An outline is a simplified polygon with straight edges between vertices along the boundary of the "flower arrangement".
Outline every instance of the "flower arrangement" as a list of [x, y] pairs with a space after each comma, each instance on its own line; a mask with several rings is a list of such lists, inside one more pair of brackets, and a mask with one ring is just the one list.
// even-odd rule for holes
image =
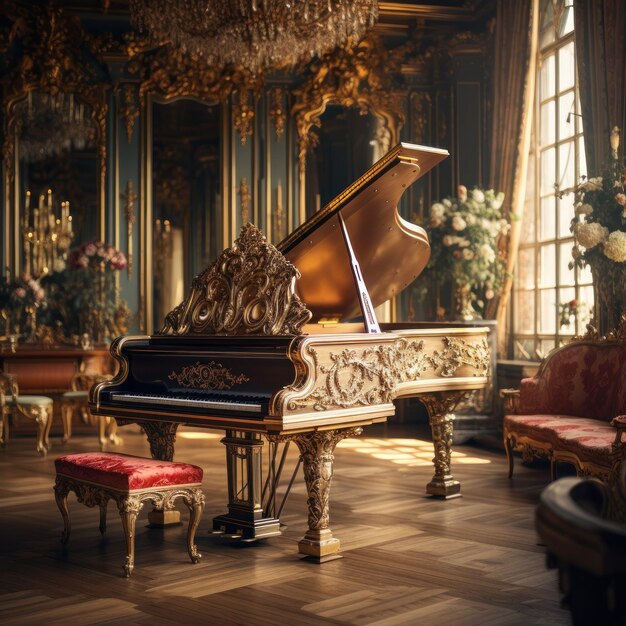
[[569, 264], [570, 269], [590, 266], [594, 284], [594, 324], [603, 335], [618, 326], [622, 315], [626, 310], [626, 210], [626, 165], [618, 158], [619, 136], [619, 129], [614, 128], [611, 134], [611, 147], [612, 157], [600, 176], [584, 178], [575, 190], [574, 203], [574, 216], [571, 221], [570, 230], [574, 235], [575, 241], [572, 251], [572, 260]]
[[27, 273], [13, 280], [8, 272], [0, 278], [0, 306], [1, 316], [4, 322], [4, 328], [0, 330], [6, 334], [19, 334], [20, 328], [24, 328], [25, 323], [33, 324], [37, 309], [44, 306], [46, 302], [45, 293], [40, 283]]
[[461, 302], [457, 303], [457, 314], [464, 318], [471, 319], [484, 316], [488, 304], [497, 294], [502, 285], [504, 274], [504, 262], [499, 253], [498, 244], [499, 237], [508, 232], [509, 224], [502, 216], [501, 209], [505, 194], [475, 188], [470, 192], [461, 184], [457, 190], [457, 197], [448, 197], [431, 205], [428, 228], [432, 254], [426, 270], [433, 275], [438, 291], [446, 284], [452, 284]]
[[601, 255], [615, 263], [626, 263], [626, 168], [615, 159], [601, 176], [585, 179], [576, 187], [574, 205], [575, 215], [571, 222], [571, 228], [576, 242], [572, 251], [573, 260], [570, 264], [570, 268], [576, 266], [581, 268]]
[[100, 270], [102, 262], [106, 269], [117, 270], [123, 270], [127, 265], [127, 259], [123, 252], [115, 249], [112, 245], [97, 241], [90, 241], [71, 251], [68, 261], [68, 264], [71, 269], [90, 269]]

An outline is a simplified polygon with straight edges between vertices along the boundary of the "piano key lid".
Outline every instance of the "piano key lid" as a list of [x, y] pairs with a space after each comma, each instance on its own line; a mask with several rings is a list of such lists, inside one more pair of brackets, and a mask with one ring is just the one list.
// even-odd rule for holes
[[[361, 286], [364, 282], [371, 304], [375, 307], [397, 295], [418, 277], [428, 262], [430, 251], [427, 234], [422, 228], [405, 220], [399, 215], [397, 207], [404, 192], [418, 179], [449, 155], [446, 150], [402, 143], [395, 147], [327, 205], [316, 213], [276, 247], [298, 268], [302, 276], [296, 282], [296, 291], [309, 310], [313, 312], [313, 321], [328, 318], [346, 320], [362, 315], [367, 308]], [[349, 255], [352, 248], [358, 269], [354, 270], [354, 260]], [[342, 221], [345, 225], [346, 239]]]

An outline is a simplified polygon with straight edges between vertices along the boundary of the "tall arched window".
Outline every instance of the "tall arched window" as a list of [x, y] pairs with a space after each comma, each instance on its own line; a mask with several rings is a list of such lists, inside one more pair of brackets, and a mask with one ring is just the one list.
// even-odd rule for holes
[[520, 246], [518, 255], [513, 310], [514, 356], [520, 359], [538, 359], [573, 335], [583, 332], [593, 306], [593, 293], [590, 270], [575, 270], [568, 267], [574, 240], [569, 225], [574, 215], [572, 190], [586, 170], [576, 67], [573, 5], [565, 0], [545, 0], [542, 5], [535, 115]]

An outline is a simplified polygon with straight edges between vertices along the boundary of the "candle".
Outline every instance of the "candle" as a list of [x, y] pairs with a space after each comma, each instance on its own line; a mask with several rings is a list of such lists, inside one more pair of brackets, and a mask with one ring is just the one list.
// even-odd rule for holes
[[48, 196], [48, 206], [49, 210], [52, 210], [52, 190], [50, 189], [49, 188], [47, 192]]
[[31, 197], [31, 193], [28, 189], [26, 192], [25, 209], [25, 222], [28, 227], [29, 221], [29, 216]]

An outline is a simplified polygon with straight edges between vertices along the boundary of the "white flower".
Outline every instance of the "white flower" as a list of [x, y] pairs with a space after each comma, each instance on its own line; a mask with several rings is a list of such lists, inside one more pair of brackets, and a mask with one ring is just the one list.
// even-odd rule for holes
[[476, 189], [472, 190], [472, 199], [479, 204], [483, 204], [485, 200], [485, 196], [483, 192], [479, 189]]
[[443, 237], [442, 241], [443, 245], [448, 247], [452, 245], [453, 245], [453, 237], [449, 235], [447, 235]]
[[444, 217], [445, 213], [445, 206], [440, 203], [435, 203], [431, 206], [430, 213], [431, 218], [440, 219]]
[[464, 248], [462, 252], [463, 256], [463, 259], [468, 260], [470, 260], [474, 258], [474, 252], [468, 248]]
[[582, 223], [575, 226], [575, 233], [579, 243], [585, 248], [590, 249], [603, 242], [607, 237], [609, 232], [607, 228], [598, 223]]
[[503, 192], [499, 192], [496, 196], [494, 200], [491, 201], [491, 207], [495, 209], [500, 209], [503, 203], [504, 197], [505, 199], [505, 195]]
[[442, 199], [442, 203], [445, 207], [450, 208], [452, 207], [452, 202], [447, 198], [443, 200]]
[[576, 214], [589, 215], [593, 214], [593, 208], [590, 204], [586, 203], [576, 207]]
[[482, 244], [480, 247], [480, 253], [487, 263], [493, 263], [496, 258], [495, 252], [492, 247], [487, 244]]
[[467, 225], [464, 219], [459, 215], [455, 215], [452, 219], [452, 220], [451, 224], [453, 229], [457, 231], [461, 231], [465, 229]]
[[622, 206], [626, 206], [626, 195], [622, 193], [618, 193], [615, 197], [617, 203]]
[[581, 186], [584, 190], [589, 191], [600, 191], [602, 188], [602, 184], [603, 180], [602, 177], [596, 177], [594, 178], [590, 178], [584, 183]]
[[435, 228], [439, 226], [443, 223], [443, 220], [441, 218], [435, 217], [431, 217], [430, 221], [430, 225]]
[[495, 294], [493, 290], [494, 289], [487, 289], [485, 292], [485, 299], [490, 300], [494, 298]]
[[615, 231], [610, 233], [604, 244], [604, 255], [608, 258], [618, 263], [626, 262], [626, 232], [620, 231]]
[[469, 247], [472, 243], [467, 239], [459, 237], [456, 237], [458, 246], [462, 248], [465, 247]]
[[476, 218], [474, 215], [470, 214], [468, 214], [465, 218], [466, 223], [469, 225], [474, 225], [476, 222]]

